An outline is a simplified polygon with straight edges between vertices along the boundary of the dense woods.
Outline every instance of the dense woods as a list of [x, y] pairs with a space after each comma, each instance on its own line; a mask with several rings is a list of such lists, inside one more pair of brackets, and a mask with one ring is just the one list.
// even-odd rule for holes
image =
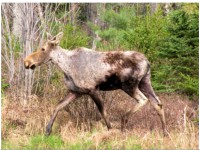
[[[23, 58], [39, 47], [46, 38], [46, 31], [55, 34], [60, 31], [64, 31], [64, 37], [60, 46], [71, 50], [77, 47], [85, 47], [92, 48], [99, 51], [122, 50], [136, 50], [145, 54], [151, 62], [152, 70], [153, 85], [156, 90], [162, 92], [179, 92], [184, 93], [190, 96], [198, 95], [198, 60], [199, 38], [199, 27], [198, 23], [199, 13], [199, 7], [198, 3], [166, 3], [158, 4], [154, 3], [136, 4], [125, 4], [127, 3], [117, 4], [101, 3], [97, 4], [71, 3], [33, 4], [35, 3], [17, 4], [2, 4], [2, 20], [1, 24], [2, 48], [1, 54], [2, 60], [2, 90], [9, 88], [18, 88], [18, 94], [29, 95], [37, 93], [37, 86], [45, 86], [42, 84], [51, 84], [51, 82], [45, 83], [41, 83], [39, 78], [45, 73], [40, 69], [36, 72], [26, 71], [23, 66]], [[52, 68], [50, 67], [48, 74], [49, 80], [56, 80], [56, 76], [52, 74]]]
[[[28, 136], [39, 135], [35, 140], [43, 141], [40, 134], [44, 133], [44, 128], [49, 118], [52, 111], [52, 107], [66, 94], [67, 88], [64, 84], [63, 73], [53, 64], [49, 63], [34, 70], [26, 70], [24, 66], [24, 58], [40, 47], [46, 40], [47, 31], [55, 36], [59, 31], [65, 33], [60, 43], [61, 47], [70, 50], [80, 47], [85, 47], [90, 48], [96, 51], [120, 51], [133, 50], [141, 52], [147, 57], [151, 64], [151, 74], [153, 87], [158, 94], [164, 94], [163, 98], [167, 107], [166, 111], [166, 115], [168, 126], [175, 128], [171, 123], [170, 117], [174, 115], [186, 117], [186, 109], [195, 102], [195, 110], [197, 106], [199, 93], [199, 3], [1, 3], [1, 89], [3, 113], [3, 124], [2, 135], [4, 142], [4, 148], [8, 148], [12, 149], [16, 148], [5, 144], [8, 141], [13, 138], [9, 133], [16, 129], [21, 129], [24, 135]], [[155, 148], [174, 149], [197, 148], [198, 132], [192, 123], [199, 123], [197, 118], [188, 124], [186, 129], [186, 122], [183, 118], [184, 130], [181, 125], [180, 132], [171, 132], [172, 136], [167, 141], [161, 140], [157, 142], [164, 141], [163, 147], [155, 147], [149, 146], [155, 141], [160, 138], [149, 133], [142, 137], [138, 144], [131, 144], [134, 143], [132, 134], [123, 134], [121, 139], [121, 133], [112, 133], [117, 135], [111, 140], [122, 139], [116, 149], [150, 149]], [[55, 127], [54, 132], [61, 132], [62, 141], [70, 141], [68, 137], [69, 134], [77, 133], [76, 137], [79, 137], [79, 130], [76, 130], [70, 126], [70, 122], [66, 123], [66, 118], [72, 122], [81, 130], [92, 130], [93, 122], [88, 120], [99, 120], [99, 115], [96, 111], [96, 107], [88, 97], [84, 97], [79, 101], [69, 106], [65, 110], [71, 117], [62, 112], [61, 116], [65, 116], [65, 118], [59, 119], [58, 124], [62, 124], [61, 128]], [[102, 96], [108, 100], [107, 107], [111, 109], [108, 113], [113, 114], [111, 110], [121, 113], [121, 109], [117, 110], [117, 101], [128, 98], [118, 92], [106, 95], [103, 91]], [[96, 147], [90, 143], [86, 143], [83, 147], [70, 147], [68, 142], [69, 147], [49, 146], [54, 149], [60, 148], [69, 149], [98, 149], [100, 144]], [[56, 137], [52, 136], [45, 143], [57, 143], [63, 144]], [[191, 100], [185, 105], [179, 100], [187, 98]], [[185, 142], [180, 140], [178, 145], [174, 139], [180, 139], [180, 137], [185, 137]], [[150, 122], [146, 121], [144, 127], [148, 126], [153, 119], [150, 117]], [[175, 108], [175, 100], [181, 111], [179, 111]], [[151, 136], [146, 144], [144, 143], [145, 138]], [[28, 150], [36, 147], [33, 143], [32, 148], [29, 144]], [[17, 111], [9, 116], [10, 110]], [[30, 111], [32, 117], [25, 117]], [[126, 108], [128, 104], [126, 103], [120, 107]], [[112, 149], [106, 145], [103, 149]], [[49, 149], [48, 146], [38, 148]], [[26, 141], [20, 135], [21, 141]], [[19, 144], [17, 148], [25, 148], [23, 147]], [[179, 143], [188, 143], [187, 146]], [[136, 134], [143, 133], [138, 130]], [[116, 103], [111, 103], [113, 98]], [[127, 138], [126, 143], [124, 143], [124, 138]], [[36, 119], [39, 115], [42, 119]], [[174, 109], [172, 113], [169, 108]], [[171, 104], [169, 100], [174, 100]], [[151, 112], [152, 111], [149, 110], [144, 113]], [[87, 148], [87, 144], [92, 146]], [[114, 116], [111, 120], [115, 120]]]

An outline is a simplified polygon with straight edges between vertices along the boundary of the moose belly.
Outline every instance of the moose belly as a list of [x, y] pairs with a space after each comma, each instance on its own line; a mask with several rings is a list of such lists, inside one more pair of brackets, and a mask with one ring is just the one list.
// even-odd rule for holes
[[115, 75], [115, 74], [107, 78], [107, 80], [100, 83], [96, 86], [96, 88], [103, 91], [107, 91], [112, 90], [121, 89], [122, 88], [122, 84], [119, 78]]

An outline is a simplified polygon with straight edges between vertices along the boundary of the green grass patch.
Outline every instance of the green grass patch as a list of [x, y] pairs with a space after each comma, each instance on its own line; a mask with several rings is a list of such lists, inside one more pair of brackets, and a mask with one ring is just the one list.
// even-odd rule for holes
[[5, 149], [13, 149], [17, 147], [14, 147], [14, 146], [11, 142], [3, 140], [2, 141], [1, 145], [2, 143], [2, 147], [0, 148]]
[[39, 135], [31, 137], [29, 142], [28, 145], [25, 146], [27, 150], [28, 149], [58, 149], [62, 148], [64, 144], [63, 143], [63, 142], [59, 136], [51, 136], [47, 137], [43, 135]]
[[88, 141], [83, 139], [81, 140], [80, 140], [74, 143], [67, 143], [65, 147], [67, 149], [75, 150], [84, 149], [90, 149], [94, 146], [92, 146], [92, 141]]
[[28, 143], [23, 141], [19, 139], [19, 141], [17, 140], [13, 141], [2, 140], [2, 149], [31, 149], [29, 150], [36, 149], [60, 149], [64, 148], [64, 144], [60, 137], [58, 136], [51, 136], [47, 137], [43, 135], [35, 135], [37, 136], [33, 136], [28, 139]]
[[139, 142], [134, 138], [136, 137], [131, 136], [129, 137], [128, 137], [124, 144], [125, 148], [124, 146], [124, 149], [128, 149], [129, 150], [129, 149], [140, 150], [142, 149], [142, 146], [136, 142]]

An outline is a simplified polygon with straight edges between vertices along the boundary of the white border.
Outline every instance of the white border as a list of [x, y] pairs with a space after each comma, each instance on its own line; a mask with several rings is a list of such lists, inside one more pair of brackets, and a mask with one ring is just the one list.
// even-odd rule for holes
[[134, 0], [136, 1], [132, 0], [50, 0], [52, 1], [48, 0], [44, 0], [40, 1], [36, 0], [28, 0], [30, 1], [24, 0], [1, 0], [0, 4], [1, 3], [28, 3], [32, 2], [37, 3], [199, 3], [199, 1], [197, 0], [189, 0], [191, 1], [185, 0], [165, 0], [161, 1], [153, 0], [140, 0], [142, 1]]
[[[64, 3], [199, 3], [199, 1], [197, 0], [189, 0], [191, 1], [185, 0], [167, 0], [162, 1], [150, 0], [146, 1], [146, 0], [141, 1], [127, 0], [94, 0], [61, 0], [51, 0], [53, 1], [48, 0], [44, 0], [40, 1], [36, 0], [30, 0], [27, 2], [27, 0], [1, 0], [0, 3], [0, 4], [4, 3], [34, 3], [59, 3], [57, 2]], [[0, 132], [0, 150], [2, 145], [1, 144], [2, 140], [1, 135], [1, 131]], [[0, 120], [1, 122], [2, 115], [1, 113], [0, 116]], [[0, 51], [1, 49], [1, 40], [0, 42]], [[199, 141], [200, 143], [200, 132], [199, 134]], [[0, 58], [0, 66], [1, 64], [1, 56]], [[200, 74], [200, 66], [199, 68], [199, 76]], [[1, 78], [0, 80], [0, 87], [1, 85]], [[1, 130], [3, 128], [1, 128], [1, 123], [0, 126]], [[199, 65], [200, 63], [200, 58], [199, 60]], [[0, 93], [0, 98], [1, 98], [1, 94]], [[200, 144], [199, 143], [199, 148], [200, 148]], [[1, 12], [1, 8], [0, 6], [0, 10]], [[0, 19], [1, 21], [1, 17], [0, 15]], [[0, 23], [0, 27], [1, 29], [1, 25]], [[0, 73], [1, 75], [1, 71], [0, 69]], [[199, 87], [199, 91], [200, 93], [200, 89]], [[199, 104], [199, 108], [200, 110], [200, 106]], [[0, 110], [1, 112], [1, 108], [0, 106]], [[1, 103], [1, 99], [0, 100]], [[199, 55], [200, 57], [200, 54]], [[200, 127], [199, 128], [200, 130]]]

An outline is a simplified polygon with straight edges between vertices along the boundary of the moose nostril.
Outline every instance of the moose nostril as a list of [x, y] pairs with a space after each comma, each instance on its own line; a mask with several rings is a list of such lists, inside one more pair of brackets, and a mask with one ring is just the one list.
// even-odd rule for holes
[[36, 65], [34, 64], [29, 67], [33, 70], [34, 68], [35, 70]]
[[29, 61], [24, 61], [24, 65], [26, 69], [35, 69], [36, 65]]

